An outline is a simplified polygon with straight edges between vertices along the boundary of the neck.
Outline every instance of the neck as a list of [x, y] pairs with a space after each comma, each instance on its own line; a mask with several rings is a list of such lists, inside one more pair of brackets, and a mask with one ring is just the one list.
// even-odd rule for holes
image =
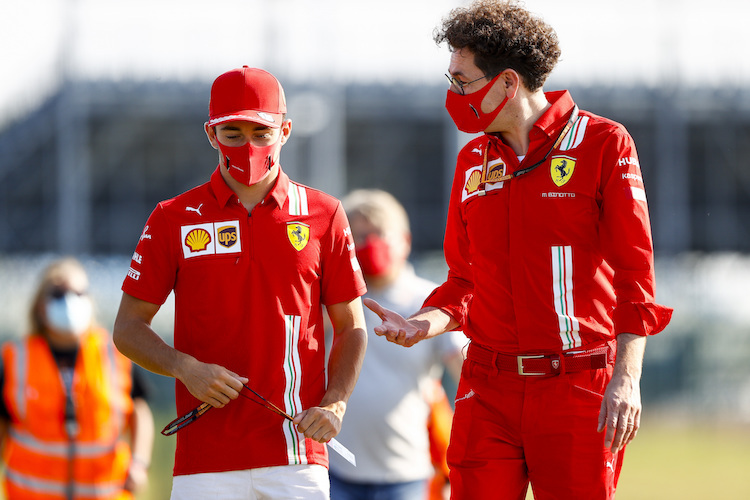
[[537, 120], [552, 106], [547, 100], [541, 89], [536, 92], [529, 94], [526, 98], [519, 100], [516, 106], [510, 109], [512, 113], [507, 125], [496, 131], [507, 145], [511, 147], [517, 156], [522, 156], [527, 155], [530, 143], [529, 134]]
[[258, 182], [249, 186], [239, 182], [230, 175], [225, 166], [221, 165], [220, 171], [223, 179], [237, 196], [241, 203], [246, 209], [249, 212], [266, 197], [273, 187], [276, 180], [279, 174], [279, 166], [276, 162], [267, 175]]

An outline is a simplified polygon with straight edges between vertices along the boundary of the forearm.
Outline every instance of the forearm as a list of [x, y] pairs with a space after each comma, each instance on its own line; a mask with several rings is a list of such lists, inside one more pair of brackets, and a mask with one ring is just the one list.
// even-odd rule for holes
[[408, 321], [427, 333], [425, 338], [428, 339], [449, 331], [455, 330], [459, 327], [459, 323], [450, 315], [438, 308], [429, 306], [423, 308], [419, 311], [408, 318]]
[[629, 333], [617, 334], [617, 348], [616, 359], [614, 368], [613, 377], [623, 378], [627, 378], [636, 383], [640, 382], [647, 338], [648, 337]]
[[113, 339], [118, 349], [126, 356], [139, 365], [148, 370], [161, 375], [173, 377], [182, 380], [185, 375], [183, 371], [197, 360], [193, 357], [179, 351], [168, 345], [151, 327], [151, 322], [161, 306], [137, 299], [127, 294], [123, 294], [119, 310], [113, 327]]
[[137, 364], [150, 371], [162, 375], [178, 378], [180, 365], [184, 362], [187, 355], [176, 350], [165, 342], [148, 324], [137, 319], [126, 320], [118, 317], [113, 328], [113, 339], [119, 351]]
[[138, 398], [133, 401], [134, 409], [132, 419], [131, 442], [131, 446], [133, 461], [139, 463], [147, 468], [150, 465], [152, 453], [154, 437], [154, 424], [153, 415], [147, 402], [144, 399]]
[[320, 403], [321, 407], [331, 406], [333, 411], [342, 419], [346, 408], [346, 404], [354, 388], [358, 378], [366, 350], [367, 340], [366, 331], [361, 327], [352, 327], [350, 331], [337, 334], [331, 348], [328, 367], [328, 387]]

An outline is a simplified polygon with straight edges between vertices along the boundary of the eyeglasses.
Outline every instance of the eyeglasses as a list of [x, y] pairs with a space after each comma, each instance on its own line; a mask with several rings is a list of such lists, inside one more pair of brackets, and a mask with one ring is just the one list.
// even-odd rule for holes
[[[170, 422], [161, 432], [164, 436], [169, 436], [195, 421], [213, 407], [209, 404], [204, 402], [200, 405], [186, 414]], [[243, 387], [252, 393], [259, 401], [241, 392], [240, 395], [256, 403], [285, 418], [286, 420], [293, 421], [292, 417], [277, 406], [259, 394], [247, 385], [243, 383]], [[332, 438], [326, 443], [335, 451], [354, 466], [356, 466], [356, 459], [353, 453], [335, 439], [336, 438]]]
[[[214, 406], [204, 402], [183, 416], [177, 418], [165, 426], [161, 433], [166, 436], [169, 436], [195, 421]], [[282, 416], [289, 421], [293, 421], [292, 417], [277, 406], [262, 396], [245, 384], [242, 386], [260, 400], [259, 401], [250, 396], [240, 392], [240, 395], [251, 401], [264, 407]]]
[[47, 293], [48, 296], [55, 299], [62, 299], [66, 294], [70, 293], [79, 296], [83, 296], [88, 293], [85, 291], [81, 291], [73, 290], [68, 288], [60, 287], [52, 287]]
[[485, 75], [481, 77], [471, 81], [467, 82], [462, 82], [454, 77], [448, 74], [444, 74], [449, 81], [451, 85], [459, 89], [461, 95], [465, 95], [464, 87], [483, 79], [489, 77], [489, 75]]

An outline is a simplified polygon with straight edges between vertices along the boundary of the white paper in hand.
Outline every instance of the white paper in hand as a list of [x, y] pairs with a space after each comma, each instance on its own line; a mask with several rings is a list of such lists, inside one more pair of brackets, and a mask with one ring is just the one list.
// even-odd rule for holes
[[356, 459], [354, 454], [343, 445], [334, 438], [332, 438], [327, 444], [335, 451], [346, 460], [356, 467]]

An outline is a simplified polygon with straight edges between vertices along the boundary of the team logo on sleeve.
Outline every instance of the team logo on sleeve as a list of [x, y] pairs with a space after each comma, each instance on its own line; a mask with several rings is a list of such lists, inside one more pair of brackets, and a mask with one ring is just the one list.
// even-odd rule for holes
[[567, 183], [570, 179], [573, 173], [575, 167], [576, 161], [575, 159], [568, 156], [553, 156], [552, 158], [550, 170], [551, 176], [554, 184], [560, 187]]
[[228, 221], [181, 226], [181, 243], [183, 250], [183, 254], [186, 259], [206, 255], [237, 253], [241, 252], [241, 246], [239, 221]]
[[287, 225], [287, 234], [290, 242], [297, 251], [300, 251], [305, 248], [309, 240], [309, 226], [299, 222], [289, 222]]

